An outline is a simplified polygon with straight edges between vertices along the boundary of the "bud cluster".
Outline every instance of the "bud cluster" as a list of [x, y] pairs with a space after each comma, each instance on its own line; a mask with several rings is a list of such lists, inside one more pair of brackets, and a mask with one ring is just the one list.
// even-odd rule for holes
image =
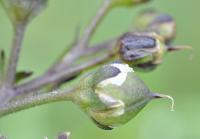
[[126, 63], [130, 65], [131, 67], [145, 71], [150, 71], [154, 69], [159, 65], [162, 63], [165, 54], [168, 52], [186, 49], [191, 49], [191, 47], [187, 46], [172, 46], [171, 44], [174, 38], [175, 38], [176, 30], [176, 26], [175, 22], [172, 17], [166, 14], [161, 13], [154, 11], [146, 11], [141, 13], [139, 17], [137, 18], [135, 27], [136, 31], [126, 33], [119, 38], [117, 43], [116, 44], [117, 53], [118, 53], [121, 60]]

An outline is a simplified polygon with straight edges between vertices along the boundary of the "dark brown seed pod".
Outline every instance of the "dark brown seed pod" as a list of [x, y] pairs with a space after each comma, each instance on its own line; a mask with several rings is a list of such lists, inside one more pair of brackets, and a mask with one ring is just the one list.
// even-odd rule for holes
[[162, 62], [163, 57], [166, 50], [166, 49], [163, 38], [156, 34], [157, 33], [149, 32], [135, 32], [133, 33], [127, 33], [122, 36], [119, 40], [117, 44], [117, 47], [119, 47], [119, 53], [121, 60], [128, 64], [132, 67], [138, 68], [144, 70], [151, 70], [153, 69]]

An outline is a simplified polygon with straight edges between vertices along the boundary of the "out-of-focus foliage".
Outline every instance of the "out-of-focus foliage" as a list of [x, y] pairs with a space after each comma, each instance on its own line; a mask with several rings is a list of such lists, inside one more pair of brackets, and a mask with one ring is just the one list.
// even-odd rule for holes
[[[198, 18], [200, 1], [196, 0], [185, 1], [181, 0], [170, 1], [164, 0], [154, 0], [150, 6], [145, 5], [139, 6], [135, 9], [115, 9], [105, 20], [94, 38], [93, 42], [97, 42], [121, 33], [131, 27], [134, 19], [139, 11], [148, 7], [154, 7], [162, 12], [171, 14], [177, 22], [177, 37], [175, 41], [176, 44], [188, 44], [194, 47], [195, 53], [193, 60], [190, 60], [190, 52], [186, 51], [168, 54], [165, 59], [163, 64], [151, 73], [137, 73], [152, 90], [160, 90], [161, 93], [169, 94], [175, 98], [176, 102], [175, 112], [171, 112], [169, 108], [169, 101], [155, 101], [148, 105], [134, 120], [123, 126], [112, 131], [104, 131], [97, 128], [84, 113], [71, 103], [66, 102], [47, 105], [17, 113], [13, 115], [0, 119], [0, 132], [12, 139], [39, 139], [46, 135], [53, 139], [59, 131], [71, 131], [71, 139], [81, 139], [85, 138], [90, 139], [134, 139], [196, 139], [200, 139], [200, 121], [199, 117], [200, 113], [199, 108], [200, 104], [199, 100], [200, 96], [199, 92], [200, 88], [199, 84], [200, 82], [200, 64], [199, 31], [200, 19]], [[88, 19], [93, 16], [97, 8], [101, 4], [102, 0], [86, 0], [82, 1], [78, 0], [62, 1], [50, 1], [49, 6], [42, 15], [35, 19], [33, 23], [29, 26], [25, 39], [22, 54], [20, 58], [20, 64], [19, 71], [29, 69], [34, 70], [35, 75], [39, 75], [43, 71], [54, 61], [65, 48], [66, 44], [69, 44], [73, 38], [75, 30], [79, 24], [82, 28], [88, 23]], [[7, 54], [9, 49], [12, 33], [12, 29], [3, 9], [0, 9], [0, 48], [5, 49]]]
[[8, 15], [10, 19], [14, 25], [19, 23], [22, 24], [22, 23], [24, 24], [28, 22], [34, 18], [36, 16], [45, 8], [47, 4], [47, 0], [14, 0], [1, 0], [0, 2]]

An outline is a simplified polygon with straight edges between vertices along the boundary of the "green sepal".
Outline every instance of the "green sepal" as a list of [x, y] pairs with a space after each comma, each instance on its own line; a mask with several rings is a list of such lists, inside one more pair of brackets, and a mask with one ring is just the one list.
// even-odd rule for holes
[[[142, 80], [137, 77], [134, 72], [128, 73], [127, 77], [123, 84], [120, 86], [109, 84], [105, 86], [101, 84], [104, 80], [115, 77], [119, 74], [115, 68], [111, 65], [106, 65], [87, 75], [84, 79], [80, 81], [79, 90], [74, 97], [74, 101], [93, 121], [96, 125], [102, 129], [109, 130], [118, 126], [123, 125], [129, 121], [137, 115], [139, 111], [143, 109], [144, 107], [152, 98], [149, 90]], [[120, 64], [123, 65], [125, 64]]]
[[119, 70], [114, 67], [108, 67], [107, 65], [105, 66], [104, 66], [93, 72], [88, 74], [83, 81], [84, 83], [83, 82], [84, 86], [83, 84], [84, 89], [86, 87], [92, 88], [90, 87], [95, 87], [97, 84], [106, 79], [109, 78], [116, 76], [118, 73], [119, 75]]
[[104, 130], [113, 130], [113, 128], [105, 125], [103, 125], [94, 119], [95, 118], [90, 117], [92, 120], [97, 126], [98, 127]]
[[17, 83], [23, 80], [29, 78], [32, 74], [33, 76], [33, 72], [31, 71], [21, 71], [16, 73], [15, 82]]

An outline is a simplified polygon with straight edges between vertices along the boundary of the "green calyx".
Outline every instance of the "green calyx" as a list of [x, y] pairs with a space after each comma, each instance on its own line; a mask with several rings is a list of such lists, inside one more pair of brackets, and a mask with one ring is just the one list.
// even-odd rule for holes
[[1, 0], [1, 3], [3, 7], [8, 15], [13, 24], [15, 25], [20, 23], [21, 24], [25, 24], [29, 22], [36, 16], [45, 8], [47, 4], [47, 0]]
[[95, 123], [99, 127], [103, 129], [110, 130], [118, 126], [124, 125], [126, 123], [136, 116], [152, 99], [156, 98], [160, 95], [154, 95], [148, 88], [144, 83], [134, 72], [127, 64], [119, 64], [114, 63], [114, 64], [107, 65], [102, 67], [96, 71], [90, 74], [86, 77], [80, 82], [79, 90], [74, 96], [74, 102], [81, 107], [84, 111]]

